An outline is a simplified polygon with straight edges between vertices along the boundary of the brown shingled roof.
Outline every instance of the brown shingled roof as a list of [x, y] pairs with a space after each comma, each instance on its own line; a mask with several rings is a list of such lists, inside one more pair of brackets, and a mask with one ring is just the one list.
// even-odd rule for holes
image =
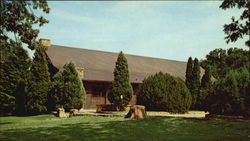
[[[51, 61], [53, 65], [59, 69], [68, 61], [73, 61], [77, 67], [81, 67], [84, 68], [84, 80], [105, 81], [113, 81], [113, 73], [115, 65], [116, 60], [118, 56], [118, 53], [114, 53], [108, 52], [77, 48], [67, 47], [55, 45], [51, 45], [46, 52]], [[156, 73], [160, 71], [168, 73], [172, 75], [180, 78], [185, 81], [186, 62], [170, 60], [155, 58], [139, 56], [134, 55], [124, 54], [128, 61], [129, 70], [130, 74], [130, 81], [134, 83], [141, 83], [144, 78], [148, 76]], [[203, 75], [204, 70], [201, 70]]]

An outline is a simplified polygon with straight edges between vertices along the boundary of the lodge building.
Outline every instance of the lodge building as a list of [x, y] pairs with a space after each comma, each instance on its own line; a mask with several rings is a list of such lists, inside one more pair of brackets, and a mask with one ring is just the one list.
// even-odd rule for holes
[[[47, 58], [49, 62], [49, 70], [52, 75], [61, 69], [66, 62], [73, 61], [76, 65], [78, 71], [83, 82], [86, 92], [86, 99], [84, 107], [85, 109], [89, 109], [96, 108], [97, 104], [110, 104], [107, 95], [110, 89], [110, 86], [113, 80], [113, 73], [118, 55], [118, 53], [107, 52], [103, 51], [92, 50], [79, 48], [68, 47], [50, 44], [50, 40], [46, 39], [42, 39], [41, 42], [47, 47], [46, 52]], [[136, 104], [136, 94], [138, 91], [139, 84], [141, 84], [144, 78], [154, 74], [161, 71], [165, 73], [168, 73], [185, 81], [186, 62], [171, 60], [156, 58], [140, 56], [125, 54], [126, 59], [127, 58], [130, 76], [130, 81], [133, 88], [134, 93], [130, 102], [131, 105]], [[204, 70], [201, 70], [201, 73], [204, 73]]]

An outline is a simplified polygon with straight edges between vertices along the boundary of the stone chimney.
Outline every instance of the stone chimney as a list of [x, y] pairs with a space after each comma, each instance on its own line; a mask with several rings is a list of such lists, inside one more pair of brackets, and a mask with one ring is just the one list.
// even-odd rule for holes
[[51, 41], [48, 39], [40, 39], [39, 41], [45, 48], [46, 49], [51, 46]]
[[83, 79], [84, 77], [84, 68], [78, 67], [76, 67], [76, 69], [78, 73], [80, 78]]

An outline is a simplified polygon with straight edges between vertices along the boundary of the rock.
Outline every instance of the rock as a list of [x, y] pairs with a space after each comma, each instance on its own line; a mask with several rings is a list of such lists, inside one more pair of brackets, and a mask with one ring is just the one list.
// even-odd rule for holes
[[136, 119], [136, 120], [140, 119], [144, 119], [146, 116], [145, 106], [137, 105], [133, 105], [135, 106], [131, 106], [129, 111], [125, 117], [126, 118]]
[[78, 112], [78, 110], [76, 109], [71, 109], [69, 115], [69, 117], [76, 116]]
[[64, 108], [58, 108], [57, 111], [57, 116], [61, 118], [67, 118], [67, 116], [65, 112]]

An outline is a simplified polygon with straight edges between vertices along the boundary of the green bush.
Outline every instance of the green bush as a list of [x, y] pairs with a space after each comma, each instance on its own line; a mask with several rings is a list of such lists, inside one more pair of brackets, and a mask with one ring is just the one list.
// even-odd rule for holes
[[[208, 105], [208, 110], [211, 114], [230, 115], [239, 115], [248, 116], [250, 115], [249, 108], [249, 73], [246, 73], [248, 72], [243, 70], [241, 71], [231, 71], [224, 77], [226, 78], [221, 78], [217, 80], [213, 87], [214, 87], [214, 91], [207, 97]], [[241, 78], [244, 77], [246, 78]]]
[[164, 74], [161, 72], [158, 73], [145, 79], [144, 78], [143, 83], [140, 87], [140, 91], [137, 97], [137, 103], [146, 106], [147, 111], [148, 110], [158, 110], [170, 112], [175, 113], [182, 113], [186, 112], [190, 108], [192, 101], [191, 95], [188, 89], [182, 80], [178, 78], [176, 78], [168, 74]]

